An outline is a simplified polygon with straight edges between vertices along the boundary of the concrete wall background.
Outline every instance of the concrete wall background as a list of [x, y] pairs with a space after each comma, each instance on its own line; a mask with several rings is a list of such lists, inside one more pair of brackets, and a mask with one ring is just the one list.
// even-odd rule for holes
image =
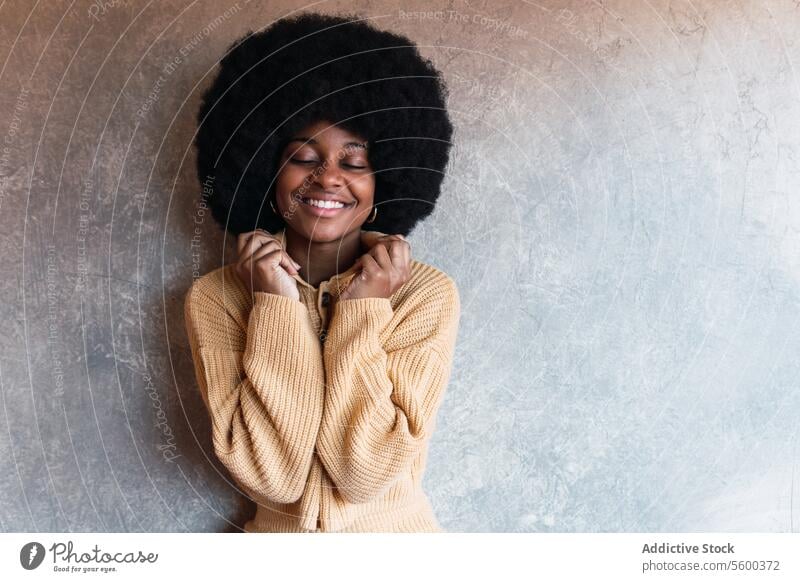
[[[416, 256], [451, 273], [461, 288], [463, 312], [457, 361], [431, 448], [425, 484], [443, 527], [451, 531], [797, 531], [799, 413], [800, 169], [800, 6], [791, 0], [523, 1], [378, 2], [318, 2], [320, 11], [358, 10], [384, 27], [410, 35], [446, 74], [457, 141], [441, 205], [411, 237]], [[209, 423], [195, 384], [182, 318], [182, 302], [195, 268], [204, 273], [226, 262], [221, 234], [198, 206], [191, 145], [199, 93], [227, 45], [249, 28], [257, 29], [303, 4], [290, 2], [192, 1], [14, 2], [0, 6], [0, 397], [0, 531], [237, 531], [254, 509], [228, 481], [210, 446]], [[202, 227], [200, 264], [193, 264], [191, 240], [195, 219]]]

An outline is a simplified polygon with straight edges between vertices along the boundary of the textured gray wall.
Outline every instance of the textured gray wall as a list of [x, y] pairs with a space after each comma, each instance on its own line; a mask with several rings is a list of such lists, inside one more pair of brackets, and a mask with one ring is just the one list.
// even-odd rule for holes
[[[411, 237], [415, 255], [453, 275], [461, 290], [463, 314], [455, 367], [431, 449], [425, 484], [441, 522], [449, 531], [791, 531], [800, 527], [798, 478], [800, 235], [800, 8], [796, 1], [510, 1], [392, 2], [319, 2], [319, 11], [358, 10], [382, 27], [409, 34], [445, 72], [457, 139], [441, 205]], [[0, 5], [0, 270], [0, 388], [0, 531], [236, 531], [254, 509], [228, 481], [210, 446], [210, 426], [196, 387], [182, 320], [183, 297], [194, 277], [225, 263], [223, 237], [198, 205], [192, 144], [198, 98], [223, 50], [245, 30], [264, 26], [302, 3], [226, 1], [15, 1]]]

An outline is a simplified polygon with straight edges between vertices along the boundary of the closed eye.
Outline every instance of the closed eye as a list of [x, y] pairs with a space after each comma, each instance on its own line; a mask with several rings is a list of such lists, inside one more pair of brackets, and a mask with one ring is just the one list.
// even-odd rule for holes
[[[296, 158], [290, 158], [290, 162], [300, 165], [315, 164], [319, 162], [316, 160], [304, 160]], [[359, 170], [368, 168], [368, 166], [361, 166], [349, 164], [342, 164], [345, 168], [355, 169]]]

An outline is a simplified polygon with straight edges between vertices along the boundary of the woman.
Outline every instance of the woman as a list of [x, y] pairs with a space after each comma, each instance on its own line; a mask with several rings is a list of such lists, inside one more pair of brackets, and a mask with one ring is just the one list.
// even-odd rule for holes
[[197, 140], [199, 178], [214, 185], [208, 203], [217, 222], [238, 238], [238, 260], [198, 278], [186, 296], [185, 317], [198, 383], [211, 418], [214, 451], [239, 485], [259, 506], [243, 530], [251, 532], [443, 532], [421, 487], [429, 442], [450, 373], [460, 313], [458, 290], [450, 276], [411, 257], [406, 235], [435, 206], [449, 152], [452, 128], [445, 109], [446, 88], [431, 62], [422, 59], [411, 41], [350, 18], [304, 14], [277, 22], [259, 34], [248, 33], [222, 60], [219, 74], [203, 98]]

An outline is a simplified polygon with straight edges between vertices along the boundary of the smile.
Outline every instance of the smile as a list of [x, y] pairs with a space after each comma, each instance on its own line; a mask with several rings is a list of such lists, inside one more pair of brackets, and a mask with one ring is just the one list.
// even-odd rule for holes
[[301, 203], [306, 207], [314, 214], [320, 216], [329, 216], [337, 214], [341, 211], [348, 209], [355, 205], [355, 202], [348, 204], [332, 201], [324, 201], [307, 198], [301, 199]]

